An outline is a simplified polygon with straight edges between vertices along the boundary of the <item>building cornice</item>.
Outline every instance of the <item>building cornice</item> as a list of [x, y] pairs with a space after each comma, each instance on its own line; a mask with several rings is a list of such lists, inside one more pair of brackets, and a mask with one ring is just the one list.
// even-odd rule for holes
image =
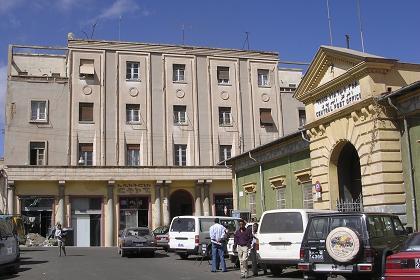
[[225, 167], [212, 166], [208, 167], [173, 167], [161, 166], [139, 167], [99, 166], [86, 167], [76, 166], [6, 166], [6, 170], [9, 180], [20, 181], [58, 181], [62, 180], [69, 181], [139, 181], [172, 180], [196, 180], [200, 179], [211, 180], [231, 180], [232, 176], [231, 170]]
[[204, 56], [227, 57], [231, 57], [247, 59], [251, 59], [278, 61], [278, 52], [253, 51], [233, 49], [215, 48], [190, 46], [176, 45], [154, 44], [134, 42], [108, 41], [86, 40], [72, 39], [74, 40], [68, 40], [68, 48], [71, 49], [108, 50], [117, 51], [127, 51], [140, 52], [159, 53], [185, 55]]

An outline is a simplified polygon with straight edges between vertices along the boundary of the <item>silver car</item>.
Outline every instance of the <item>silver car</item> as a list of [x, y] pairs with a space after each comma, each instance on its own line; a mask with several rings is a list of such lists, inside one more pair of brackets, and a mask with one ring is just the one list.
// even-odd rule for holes
[[14, 274], [18, 272], [20, 265], [20, 253], [18, 241], [17, 236], [13, 232], [13, 222], [11, 217], [1, 217], [0, 220], [0, 270], [3, 272]]
[[141, 254], [145, 254], [151, 257], [154, 257], [155, 252], [158, 248], [156, 244], [156, 241], [154, 236], [150, 229], [146, 227], [137, 227], [135, 228], [128, 228], [122, 231], [119, 238], [119, 254], [123, 257], [127, 256], [130, 253]]

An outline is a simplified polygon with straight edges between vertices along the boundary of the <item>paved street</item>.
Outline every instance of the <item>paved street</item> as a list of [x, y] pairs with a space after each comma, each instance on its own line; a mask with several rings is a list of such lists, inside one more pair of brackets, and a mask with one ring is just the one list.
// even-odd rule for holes
[[[121, 258], [114, 248], [78, 248], [68, 247], [68, 257], [57, 257], [57, 248], [23, 248], [21, 254], [22, 262], [21, 269], [18, 275], [4, 277], [0, 277], [0, 279], [12, 279], [16, 278], [24, 280], [26, 279], [37, 280], [66, 280], [99, 279], [103, 280], [112, 279], [125, 279], [123, 280], [140, 279], [144, 280], [151, 279], [198, 279], [202, 280], [211, 279], [239, 279], [240, 275], [239, 271], [232, 268], [229, 260], [228, 263], [229, 271], [226, 273], [219, 272], [215, 273], [210, 272], [207, 261], [203, 261], [201, 265], [199, 260], [192, 259], [188, 260], [180, 260], [178, 256], [174, 254], [157, 253], [155, 258], [138, 257], [126, 258]], [[253, 279], [302, 279], [301, 274], [292, 271], [286, 274], [287, 278], [273, 278], [272, 275], [262, 276]]]

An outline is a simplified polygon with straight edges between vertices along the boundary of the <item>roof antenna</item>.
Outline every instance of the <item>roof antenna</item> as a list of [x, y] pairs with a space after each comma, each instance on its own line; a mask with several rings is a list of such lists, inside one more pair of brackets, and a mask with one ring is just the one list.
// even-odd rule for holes
[[359, 24], [359, 27], [361, 39], [362, 50], [364, 54], [365, 51], [364, 42], [363, 30], [362, 25], [361, 13], [360, 4], [360, 0], [356, 0], [357, 2], [357, 8]]
[[350, 36], [347, 34], [345, 35], [346, 39], [346, 45], [347, 49], [350, 49]]
[[330, 44], [331, 46], [333, 45], [332, 28], [332, 20], [330, 14], [329, 0], [326, 0], [327, 9], [327, 13], [329, 29]]
[[245, 32], [246, 36], [245, 41], [244, 41], [242, 49], [245, 49], [245, 46], [247, 46], [247, 50], [250, 50], [249, 36], [249, 32]]
[[190, 28], [191, 30], [192, 26], [190, 25], [185, 26], [185, 24], [183, 24], [181, 25], [182, 31], [182, 45], [185, 45], [185, 37], [186, 33], [185, 32], [186, 28]]

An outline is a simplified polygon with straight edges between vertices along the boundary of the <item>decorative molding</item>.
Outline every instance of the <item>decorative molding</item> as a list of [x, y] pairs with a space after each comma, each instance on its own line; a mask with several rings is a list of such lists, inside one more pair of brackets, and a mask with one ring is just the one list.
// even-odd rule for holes
[[129, 90], [129, 92], [130, 96], [135, 97], [139, 94], [139, 90], [135, 87], [131, 87]]
[[294, 172], [295, 174], [296, 179], [299, 184], [308, 183], [306, 182], [311, 182], [312, 178], [311, 172], [311, 168], [308, 168], [300, 170]]
[[285, 174], [280, 176], [277, 176], [269, 178], [269, 180], [270, 184], [273, 189], [277, 189], [281, 188], [286, 187], [286, 182], [285, 184], [286, 178]]
[[181, 89], [177, 89], [176, 92], [176, 96], [181, 99], [182, 98], [185, 96], [185, 92]]
[[85, 85], [84, 87], [83, 85], [82, 91], [85, 95], [89, 95], [92, 94], [92, 89], [89, 85]]
[[243, 184], [242, 186], [245, 192], [245, 193], [249, 194], [252, 193], [256, 193], [256, 183], [245, 183], [247, 184]]
[[220, 93], [220, 97], [224, 100], [228, 100], [229, 98], [229, 93], [227, 91], [223, 91]]
[[270, 96], [266, 93], [263, 93], [261, 96], [261, 100], [264, 102], [268, 102], [270, 100]]

